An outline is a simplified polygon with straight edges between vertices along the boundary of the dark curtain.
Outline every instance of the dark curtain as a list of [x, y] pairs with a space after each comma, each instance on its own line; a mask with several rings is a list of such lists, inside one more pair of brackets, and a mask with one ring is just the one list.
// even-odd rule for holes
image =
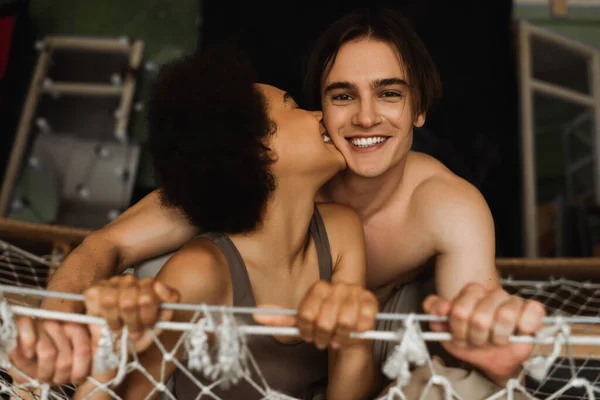
[[283, 88], [301, 101], [303, 69], [306, 56], [313, 42], [320, 32], [337, 17], [353, 8], [367, 6], [381, 6], [400, 10], [415, 28], [430, 52], [440, 72], [444, 87], [444, 99], [429, 112], [425, 129], [415, 131], [415, 149], [429, 153], [442, 161], [457, 174], [469, 180], [481, 190], [489, 204], [495, 219], [499, 256], [521, 256], [520, 209], [520, 177], [518, 159], [518, 103], [515, 71], [516, 65], [511, 33], [512, 0], [471, 1], [421, 0], [389, 1], [297, 1], [278, 4], [257, 2], [232, 3], [230, 7], [222, 1], [209, 0], [203, 2], [203, 22], [200, 33], [200, 49], [234, 33], [243, 33], [244, 42], [255, 63], [260, 81]]

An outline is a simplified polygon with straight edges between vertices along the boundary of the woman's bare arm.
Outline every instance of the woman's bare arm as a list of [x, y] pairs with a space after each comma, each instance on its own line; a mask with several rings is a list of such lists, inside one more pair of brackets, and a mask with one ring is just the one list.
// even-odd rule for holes
[[[366, 290], [366, 248], [362, 223], [359, 216], [349, 208], [334, 204], [324, 205], [319, 206], [326, 226], [334, 259], [334, 268], [332, 278], [332, 285], [347, 285], [352, 288], [351, 297], [344, 301], [342, 313], [348, 310], [353, 310], [341, 317], [342, 321], [351, 316], [356, 319], [349, 324], [355, 326], [360, 330], [373, 329], [374, 317], [378, 310], [378, 305], [375, 296]], [[327, 394], [327, 399], [366, 399], [372, 394], [376, 386], [379, 375], [376, 369], [373, 352], [373, 342], [364, 340], [351, 344], [329, 349], [329, 376]]]
[[[225, 304], [230, 296], [231, 287], [227, 265], [221, 253], [215, 245], [204, 240], [194, 240], [171, 258], [157, 275], [156, 280], [178, 292], [181, 304]], [[127, 300], [123, 293], [128, 292], [131, 298], [131, 289], [121, 284], [113, 284], [111, 288], [105, 289], [116, 293], [103, 292], [102, 285], [97, 285], [93, 290], [102, 289], [95, 294], [98, 298], [95, 302], [94, 309], [100, 307], [102, 312], [114, 317], [118, 314], [120, 319], [128, 323], [128, 319], [124, 314], [128, 309], [121, 304]], [[148, 398], [147, 395], [154, 389], [154, 385], [142, 374], [133, 370], [115, 391], [123, 398], [128, 399]], [[156, 346], [152, 345], [138, 356], [139, 361], [147, 372], [160, 382], [164, 353]], [[183, 332], [171, 331], [164, 331], [159, 336], [160, 341], [167, 351], [171, 351]], [[88, 381], [78, 387], [75, 399], [83, 398], [95, 388], [95, 384]], [[176, 311], [172, 320], [178, 322], [190, 322], [192, 315], [189, 311]], [[175, 363], [165, 361], [165, 384], [175, 370]], [[99, 392], [90, 399], [97, 400], [111, 399], [110, 394]], [[94, 376], [99, 381], [109, 380], [114, 374], [113, 370], [112, 373]], [[142, 334], [143, 330], [142, 326], [138, 326], [137, 331], [128, 325], [131, 335]], [[137, 321], [143, 320], [140, 309], [144, 306], [138, 306], [139, 318], [133, 318]], [[119, 277], [112, 279], [121, 281], [134, 278]]]
[[320, 204], [318, 207], [325, 223], [333, 260], [333, 271], [331, 283], [321, 280], [317, 281], [306, 294], [300, 304], [296, 316], [255, 314], [253, 318], [263, 325], [280, 326], [294, 326], [299, 329], [300, 337], [322, 349], [328, 348], [329, 369], [328, 384], [326, 396], [328, 400], [362, 400], [370, 397], [376, 386], [378, 377], [374, 360], [372, 341], [360, 341], [347, 337], [350, 332], [374, 329], [376, 315], [379, 309], [376, 297], [366, 289], [366, 254], [363, 228], [359, 216], [352, 210], [344, 206], [333, 204]]

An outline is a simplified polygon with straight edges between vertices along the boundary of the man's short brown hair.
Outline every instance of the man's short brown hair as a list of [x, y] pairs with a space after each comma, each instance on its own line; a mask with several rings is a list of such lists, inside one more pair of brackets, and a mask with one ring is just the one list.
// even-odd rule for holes
[[321, 98], [322, 84], [332, 68], [340, 48], [348, 42], [365, 38], [387, 42], [396, 48], [404, 67], [407, 79], [411, 89], [413, 101], [413, 111], [415, 115], [426, 112], [432, 104], [441, 97], [441, 80], [431, 57], [420, 39], [405, 19], [394, 10], [376, 8], [356, 10], [340, 18], [325, 30], [317, 40], [308, 60], [304, 86], [306, 98], [310, 109], [321, 109]]

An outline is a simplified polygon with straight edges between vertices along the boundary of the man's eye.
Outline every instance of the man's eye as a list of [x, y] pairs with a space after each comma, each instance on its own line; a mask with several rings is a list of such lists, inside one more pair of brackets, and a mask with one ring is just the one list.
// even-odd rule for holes
[[334, 95], [332, 98], [332, 100], [346, 101], [351, 99], [351, 97], [349, 95], [345, 94], [337, 94], [339, 95]]

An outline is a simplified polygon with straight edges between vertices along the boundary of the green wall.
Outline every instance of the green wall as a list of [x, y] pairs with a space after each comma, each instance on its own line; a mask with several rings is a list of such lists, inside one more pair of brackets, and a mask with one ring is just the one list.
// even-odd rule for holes
[[[564, 186], [563, 144], [561, 134], [561, 125], [576, 113], [575, 107], [559, 101], [546, 101], [543, 106], [536, 108], [535, 126], [538, 133], [536, 137], [536, 158], [538, 185], [538, 201], [545, 201], [552, 200], [557, 194], [562, 193]], [[569, 7], [567, 17], [558, 19], [551, 17], [550, 6], [521, 6], [515, 5], [513, 15], [515, 20], [525, 20], [532, 24], [546, 29], [569, 38], [594, 47], [600, 48], [600, 7], [591, 8], [575, 7]]]
[[535, 25], [546, 28], [570, 38], [600, 48], [600, 7], [569, 7], [567, 17], [560, 19], [555, 19], [551, 15], [549, 6], [515, 6], [513, 13], [515, 20], [524, 19]]
[[[49, 34], [67, 34], [101, 36], [118, 36], [125, 35], [145, 41], [145, 60], [159, 64], [186, 53], [196, 51], [197, 45], [200, 1], [196, 0], [104, 0], [97, 1], [67, 0], [32, 0], [30, 7], [31, 17], [39, 37]], [[137, 185], [154, 186], [150, 163], [147, 156], [143, 154], [137, 178]], [[146, 136], [144, 113], [134, 113], [132, 115], [131, 127], [133, 138], [143, 141]], [[139, 92], [141, 101], [147, 100], [153, 73], [145, 73]]]

